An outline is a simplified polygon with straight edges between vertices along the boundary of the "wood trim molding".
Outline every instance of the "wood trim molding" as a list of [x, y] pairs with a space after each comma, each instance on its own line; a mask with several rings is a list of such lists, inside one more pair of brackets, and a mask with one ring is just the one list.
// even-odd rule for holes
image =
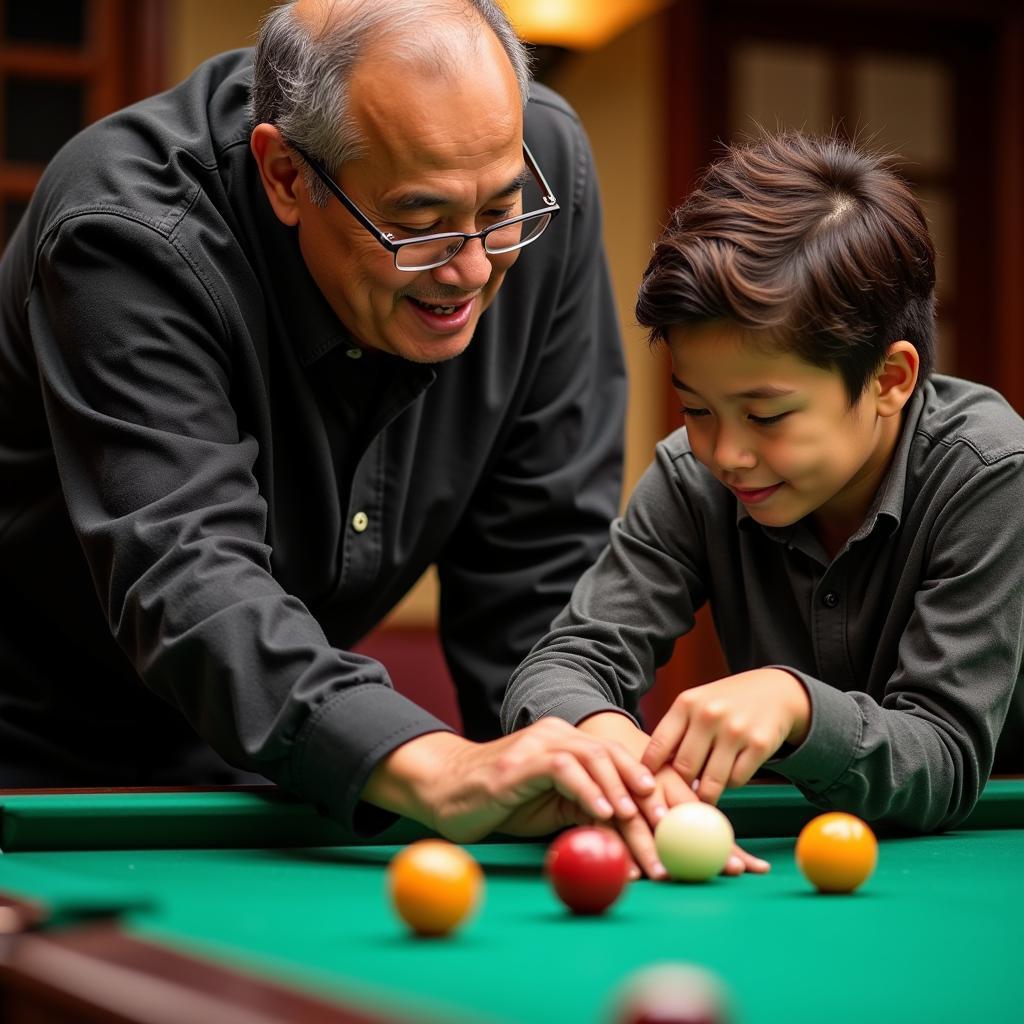
[[129, 935], [112, 921], [49, 933], [41, 932], [5, 937], [0, 944], [0, 1007], [5, 1021], [41, 1024], [179, 1024], [184, 1021], [216, 1021], [222, 1024], [356, 1024], [396, 1024], [399, 1019], [315, 997], [296, 989]]

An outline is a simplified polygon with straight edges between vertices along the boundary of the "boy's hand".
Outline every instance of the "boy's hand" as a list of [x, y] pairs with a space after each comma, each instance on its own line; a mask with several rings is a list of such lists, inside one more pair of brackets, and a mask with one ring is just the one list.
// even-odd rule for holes
[[668, 763], [691, 787], [696, 782], [697, 797], [715, 805], [725, 788], [743, 786], [784, 741], [798, 746], [808, 734], [811, 713], [810, 698], [797, 677], [781, 669], [767, 668], [740, 673], [682, 692], [653, 732], [641, 761], [655, 773]]
[[[654, 828], [668, 808], [680, 803], [696, 801], [697, 796], [672, 767], [665, 767], [655, 773], [656, 788], [648, 795], [637, 799], [641, 814], [625, 820], [617, 820], [614, 824], [626, 842], [634, 862], [634, 877], [639, 877], [641, 872], [653, 879], [666, 879], [667, 874], [657, 855], [653, 837]], [[602, 712], [583, 720], [578, 727], [583, 732], [615, 741], [639, 759], [648, 747], [650, 738], [626, 716], [617, 712]], [[764, 873], [771, 867], [768, 863], [747, 853], [735, 845], [723, 873], [736, 876], [745, 872]]]

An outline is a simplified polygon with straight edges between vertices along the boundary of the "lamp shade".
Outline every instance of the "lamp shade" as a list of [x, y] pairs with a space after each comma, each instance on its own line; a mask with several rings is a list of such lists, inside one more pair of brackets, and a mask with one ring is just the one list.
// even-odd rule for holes
[[520, 37], [528, 43], [582, 50], [598, 48], [633, 24], [668, 5], [672, 0], [503, 0], [503, 4]]

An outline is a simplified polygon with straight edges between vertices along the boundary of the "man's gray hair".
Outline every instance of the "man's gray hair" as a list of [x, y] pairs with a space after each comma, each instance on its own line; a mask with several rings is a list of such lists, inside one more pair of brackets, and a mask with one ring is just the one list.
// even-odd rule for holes
[[[262, 22], [255, 51], [252, 90], [248, 110], [252, 125], [265, 122], [275, 125], [286, 140], [313, 156], [334, 173], [344, 161], [360, 157], [364, 144], [349, 103], [349, 81], [367, 47], [385, 34], [394, 40], [393, 50], [423, 59], [426, 48], [421, 40], [423, 23], [435, 16], [466, 21], [474, 16], [497, 37], [512, 65], [524, 107], [528, 98], [531, 78], [530, 57], [503, 10], [494, 0], [349, 0], [345, 16], [327, 19], [319, 30], [296, 15], [293, 2], [272, 9]], [[307, 188], [313, 202], [323, 206], [329, 194], [309, 168], [304, 168]], [[438, 52], [433, 59], [440, 72], [456, 75], [461, 71]]]

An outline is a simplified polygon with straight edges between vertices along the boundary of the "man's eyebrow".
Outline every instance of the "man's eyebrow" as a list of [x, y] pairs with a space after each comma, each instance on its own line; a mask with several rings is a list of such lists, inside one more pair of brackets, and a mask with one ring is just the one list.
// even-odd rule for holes
[[[432, 209], [449, 205], [452, 198], [428, 192], [411, 190], [386, 199], [385, 206], [398, 212], [414, 212], [425, 209]], [[528, 169], [524, 166], [517, 176], [491, 196], [487, 201], [491, 202], [514, 195], [522, 190], [532, 177]]]
[[[728, 399], [771, 399], [788, 397], [796, 393], [793, 389], [787, 389], [770, 385], [766, 385], [728, 395]], [[672, 373], [671, 378], [672, 385], [677, 389], [696, 394], [698, 393]]]

